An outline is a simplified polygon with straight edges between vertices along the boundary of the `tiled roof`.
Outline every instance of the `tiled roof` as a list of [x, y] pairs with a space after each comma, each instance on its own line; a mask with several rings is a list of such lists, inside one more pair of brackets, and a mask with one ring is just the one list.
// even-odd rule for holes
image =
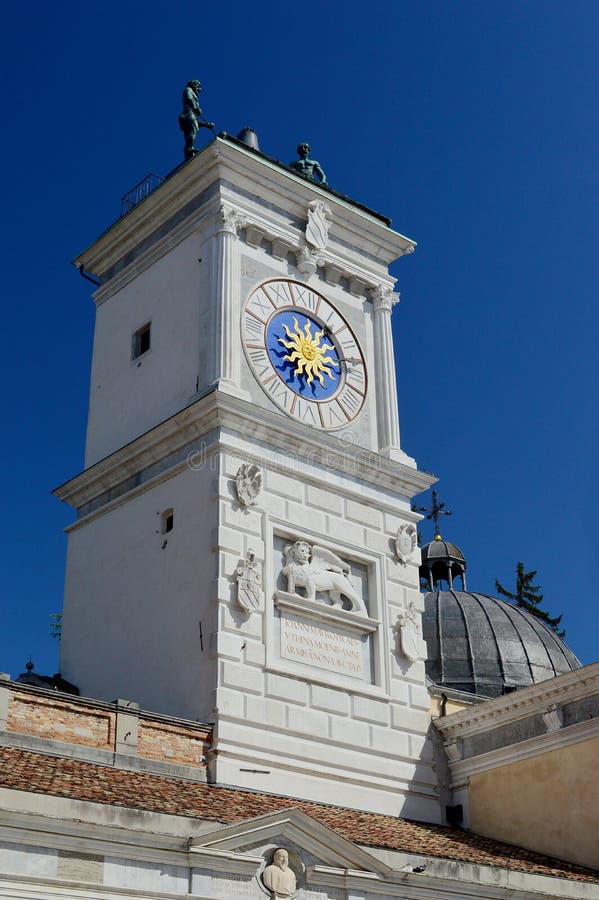
[[557, 860], [457, 829], [410, 821], [390, 816], [358, 811], [288, 798], [107, 767], [70, 759], [64, 759], [11, 748], [0, 748], [0, 785], [9, 788], [163, 813], [211, 820], [225, 824], [236, 822], [295, 806], [349, 840], [358, 844], [543, 875], [599, 883], [599, 872]]

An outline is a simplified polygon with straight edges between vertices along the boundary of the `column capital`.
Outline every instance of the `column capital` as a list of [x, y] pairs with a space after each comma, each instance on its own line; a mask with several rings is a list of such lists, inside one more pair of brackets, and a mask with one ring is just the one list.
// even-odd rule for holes
[[384, 310], [390, 312], [394, 306], [399, 302], [400, 296], [399, 292], [394, 292], [388, 286], [379, 284], [370, 289], [369, 293], [372, 301], [375, 313]]
[[231, 206], [221, 203], [218, 214], [218, 232], [230, 234], [236, 237], [239, 230], [247, 225], [247, 219]]

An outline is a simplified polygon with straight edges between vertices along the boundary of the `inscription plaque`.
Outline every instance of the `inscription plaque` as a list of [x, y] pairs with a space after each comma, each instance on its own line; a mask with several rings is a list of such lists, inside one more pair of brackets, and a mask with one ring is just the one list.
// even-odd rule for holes
[[326, 623], [321, 623], [308, 619], [301, 619], [285, 610], [281, 610], [280, 653], [282, 658], [309, 665], [362, 680], [370, 680], [366, 662], [362, 637], [354, 632], [350, 632]]
[[214, 877], [213, 880], [214, 897], [223, 900], [230, 900], [234, 897], [254, 898], [254, 900], [264, 896], [256, 885], [254, 879], [231, 874], [227, 877]]

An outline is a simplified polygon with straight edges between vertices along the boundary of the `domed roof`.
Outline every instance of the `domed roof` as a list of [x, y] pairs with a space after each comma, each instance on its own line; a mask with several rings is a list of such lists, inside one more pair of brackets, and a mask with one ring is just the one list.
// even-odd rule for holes
[[465, 559], [461, 550], [455, 545], [442, 539], [440, 535], [437, 535], [434, 540], [428, 543], [421, 548], [421, 555], [423, 564], [427, 560], [433, 561], [437, 559], [449, 559], [465, 563]]
[[515, 689], [537, 683], [580, 667], [580, 662], [561, 639], [537, 618], [512, 604], [487, 595], [449, 590], [427, 593], [424, 598], [423, 635], [428, 647], [427, 675], [437, 685], [486, 697], [494, 697]]

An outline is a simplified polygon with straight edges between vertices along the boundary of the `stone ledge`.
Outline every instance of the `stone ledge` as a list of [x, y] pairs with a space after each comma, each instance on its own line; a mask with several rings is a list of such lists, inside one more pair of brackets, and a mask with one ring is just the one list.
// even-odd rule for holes
[[330, 606], [326, 606], [322, 603], [309, 600], [298, 595], [276, 590], [275, 595], [275, 606], [280, 609], [298, 614], [313, 619], [357, 632], [361, 634], [367, 634], [375, 632], [380, 624], [380, 620], [370, 618], [370, 617]]

